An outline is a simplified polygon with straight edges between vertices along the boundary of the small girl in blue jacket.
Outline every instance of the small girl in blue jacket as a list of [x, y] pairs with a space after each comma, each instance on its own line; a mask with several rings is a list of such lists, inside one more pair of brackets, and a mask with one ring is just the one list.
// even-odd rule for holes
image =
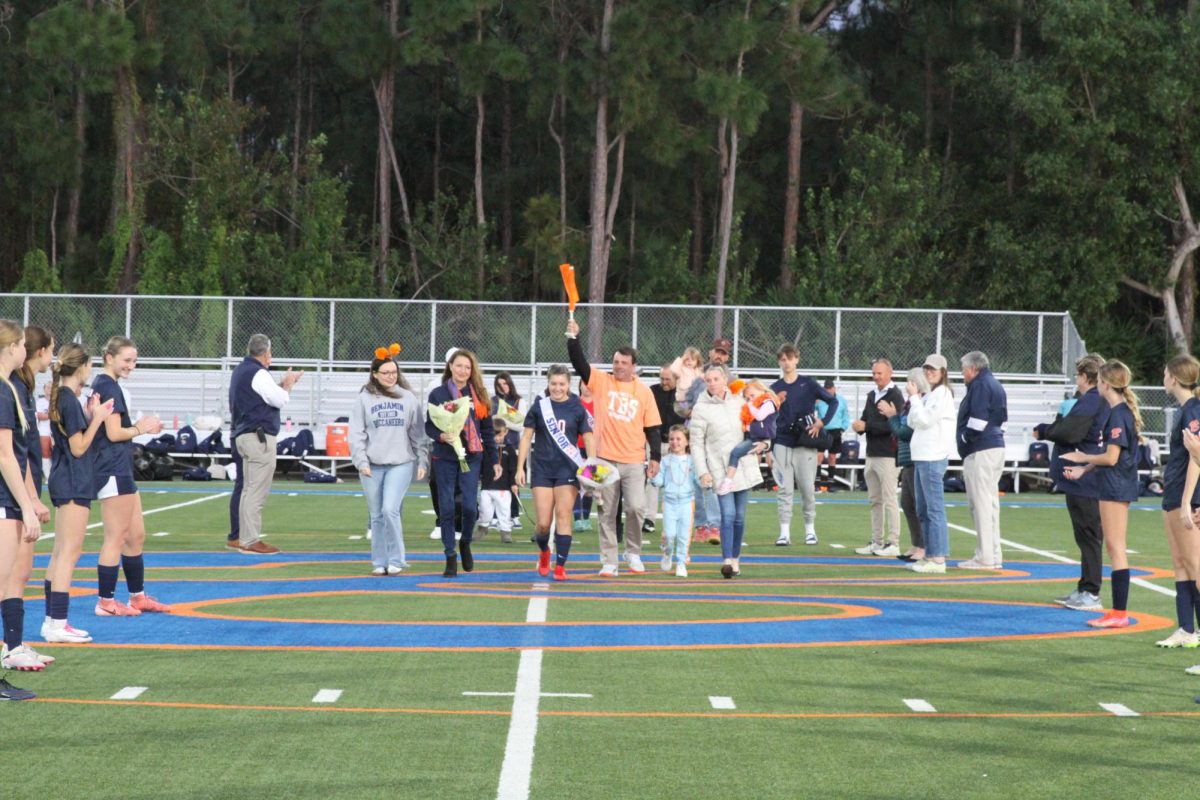
[[676, 577], [687, 577], [686, 565], [692, 519], [694, 490], [696, 479], [693, 463], [688, 453], [689, 437], [687, 428], [683, 425], [675, 425], [670, 428], [668, 442], [668, 454], [663, 457], [660, 470], [650, 483], [662, 489], [663, 507], [663, 534], [664, 550], [660, 567], [665, 572], [669, 572], [674, 562]]

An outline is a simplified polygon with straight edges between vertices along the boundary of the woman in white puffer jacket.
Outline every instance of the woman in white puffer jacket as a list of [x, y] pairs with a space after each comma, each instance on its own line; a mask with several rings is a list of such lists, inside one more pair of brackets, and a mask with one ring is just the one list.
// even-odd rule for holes
[[[732, 450], [744, 437], [740, 411], [745, 403], [742, 397], [728, 389], [729, 373], [723, 365], [712, 365], [705, 370], [704, 378], [707, 391], [700, 393], [693, 409], [690, 424], [690, 446], [700, 484], [708, 489], [714, 485], [714, 479], [724, 475]], [[744, 532], [746, 511], [751, 488], [762, 482], [757, 455], [749, 454], [738, 461], [732, 491], [718, 497], [723, 565], [720, 572], [727, 579], [740, 574], [739, 559]]]
[[945, 511], [943, 482], [950, 455], [956, 452], [956, 407], [948, 378], [946, 358], [939, 354], [932, 354], [925, 359], [923, 369], [931, 390], [922, 397], [913, 381], [907, 384], [910, 407], [907, 422], [914, 432], [909, 445], [915, 473], [914, 483], [916, 506], [925, 538], [925, 558], [907, 566], [913, 571], [925, 574], [940, 574], [946, 571], [946, 559], [949, 549], [947, 520]]

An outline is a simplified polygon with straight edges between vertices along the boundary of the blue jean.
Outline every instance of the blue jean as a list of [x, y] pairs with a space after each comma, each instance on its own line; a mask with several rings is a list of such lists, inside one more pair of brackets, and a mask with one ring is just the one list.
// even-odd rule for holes
[[924, 536], [926, 558], [947, 557], [949, 549], [947, 520], [944, 501], [944, 476], [948, 466], [948, 460], [944, 459], [936, 461], [913, 461], [916, 508]]
[[714, 489], [707, 489], [701, 486], [697, 478], [694, 482], [695, 495], [695, 516], [694, 523], [695, 527], [720, 527], [720, 512], [719, 507]]
[[402, 506], [415, 470], [415, 461], [397, 465], [370, 465], [371, 473], [370, 477], [360, 474], [360, 478], [367, 501], [370, 518], [372, 562], [374, 567], [407, 567], [401, 520]]
[[666, 552], [675, 560], [681, 563], [686, 559], [689, 545], [693, 508], [693, 503], [689, 500], [679, 502], [664, 500], [663, 507], [663, 536], [666, 547]]
[[742, 490], [728, 493], [717, 497], [720, 510], [720, 532], [722, 555], [724, 559], [739, 558], [745, 529], [745, 520], [750, 494], [750, 490]]
[[483, 454], [475, 453], [467, 456], [468, 471], [462, 472], [456, 459], [433, 458], [431, 464], [436, 480], [439, 497], [439, 514], [438, 519], [445, 556], [456, 555], [455, 538], [455, 496], [456, 486], [461, 492], [462, 520], [461, 543], [470, 544], [478, 513], [478, 490]]
[[734, 446], [729, 457], [727, 466], [736, 467], [739, 461], [744, 457], [750, 454], [754, 447], [761, 442], [770, 450], [770, 440], [755, 440], [747, 437], [741, 442]]

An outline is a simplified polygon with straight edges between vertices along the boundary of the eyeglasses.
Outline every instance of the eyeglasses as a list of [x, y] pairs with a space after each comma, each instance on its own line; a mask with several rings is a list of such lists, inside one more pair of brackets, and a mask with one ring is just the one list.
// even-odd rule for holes
[[382, 376], [398, 376], [398, 370], [378, 370], [375, 374]]

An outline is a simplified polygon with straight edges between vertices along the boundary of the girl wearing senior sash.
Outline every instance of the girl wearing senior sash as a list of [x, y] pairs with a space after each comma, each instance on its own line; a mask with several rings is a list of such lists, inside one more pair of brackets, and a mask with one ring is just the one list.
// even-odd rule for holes
[[548, 393], [532, 403], [525, 419], [515, 479], [519, 487], [525, 484], [525, 466], [533, 441], [532, 488], [536, 519], [536, 540], [539, 547], [538, 573], [546, 577], [550, 570], [549, 532], [553, 513], [556, 529], [555, 538], [556, 560], [554, 580], [566, 580], [565, 566], [572, 541], [572, 515], [579, 488], [576, 472], [585, 463], [575, 443], [581, 434], [587, 451], [593, 451], [590, 416], [577, 396], [569, 392], [570, 377], [566, 366], [554, 365], [548, 369]]

